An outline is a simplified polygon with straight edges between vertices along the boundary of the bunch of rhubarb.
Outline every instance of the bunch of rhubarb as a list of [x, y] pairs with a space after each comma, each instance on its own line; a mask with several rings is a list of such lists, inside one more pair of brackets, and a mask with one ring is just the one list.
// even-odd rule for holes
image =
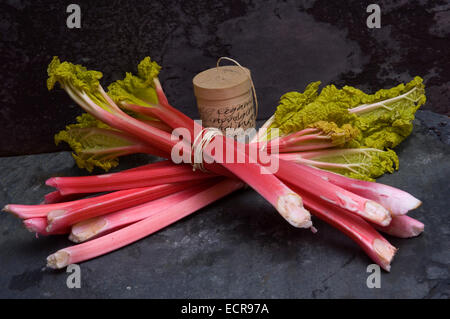
[[[127, 73], [124, 79], [110, 84], [105, 92], [100, 83], [102, 73], [59, 60], [55, 56], [48, 68], [48, 88], [52, 90], [57, 83], [87, 113], [77, 118], [77, 122], [56, 135], [55, 142], [65, 141], [71, 146], [78, 166], [92, 171], [95, 166], [108, 170], [118, 164], [118, 157], [135, 153], [154, 154], [166, 160], [115, 173], [77, 177], [53, 177], [46, 182], [56, 190], [45, 197], [46, 203], [39, 205], [6, 205], [4, 210], [19, 216], [28, 230], [42, 235], [69, 234], [69, 239], [79, 244], [58, 251], [47, 258], [48, 267], [60, 268], [96, 257], [132, 243], [157, 231], [246, 185], [250, 186], [267, 200], [285, 220], [295, 227], [314, 229], [310, 213], [338, 228], [354, 240], [374, 262], [388, 271], [396, 250], [377, 230], [403, 238], [416, 236], [423, 231], [423, 224], [404, 214], [420, 205], [420, 201], [404, 191], [371, 181], [377, 177], [398, 167], [398, 159], [391, 149], [410, 134], [415, 111], [425, 102], [424, 89], [420, 78], [388, 90], [382, 90], [371, 96], [348, 86], [340, 90], [329, 85], [318, 94], [318, 81], [307, 87], [304, 93], [291, 92], [284, 95], [274, 115], [263, 127], [252, 142], [246, 145], [225, 135], [213, 135], [208, 143], [200, 144], [203, 157], [202, 169], [193, 170], [191, 164], [174, 164], [174, 153], [193, 164], [198, 139], [203, 137], [208, 131], [169, 104], [158, 79], [160, 66], [147, 57], [138, 65], [137, 74]], [[278, 169], [272, 172], [259, 154], [265, 150], [269, 159], [279, 161]], [[232, 159], [239, 157], [242, 161], [232, 160], [217, 149], [232, 149]]]

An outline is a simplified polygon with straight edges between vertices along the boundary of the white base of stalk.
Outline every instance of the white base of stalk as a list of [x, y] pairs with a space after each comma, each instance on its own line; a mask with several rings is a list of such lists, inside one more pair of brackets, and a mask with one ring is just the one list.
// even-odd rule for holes
[[[90, 219], [79, 223], [74, 225], [71, 232], [68, 239], [75, 243], [80, 243], [92, 238], [96, 236], [102, 229], [106, 227], [106, 223], [105, 219], [100, 217], [101, 218], [97, 218], [97, 221]], [[90, 227], [82, 227], [87, 224]]]
[[366, 202], [365, 207], [365, 212], [372, 220], [377, 221], [379, 225], [385, 226], [389, 225], [392, 219], [392, 217], [389, 211], [381, 205], [374, 201], [370, 200]]
[[284, 218], [293, 226], [299, 228], [308, 228], [312, 227], [311, 216], [307, 210], [303, 208], [303, 203], [301, 197], [295, 193], [290, 194], [278, 197], [277, 209]]
[[47, 267], [54, 269], [60, 269], [66, 267], [70, 262], [70, 255], [69, 253], [64, 251], [65, 250], [61, 250], [47, 257]]
[[394, 257], [397, 250], [395, 247], [386, 242], [379, 239], [375, 239], [372, 244], [373, 248], [381, 260], [383, 267], [386, 271], [390, 271], [391, 267], [391, 263]]

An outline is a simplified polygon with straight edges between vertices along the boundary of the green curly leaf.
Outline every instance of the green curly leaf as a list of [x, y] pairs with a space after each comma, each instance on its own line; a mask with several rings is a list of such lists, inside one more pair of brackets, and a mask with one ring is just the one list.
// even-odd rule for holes
[[61, 131], [55, 135], [55, 142], [57, 145], [61, 142], [66, 142], [73, 150], [72, 154], [78, 166], [87, 169], [90, 173], [96, 167], [100, 167], [106, 171], [118, 165], [119, 161], [117, 157], [123, 155], [128, 154], [131, 146], [135, 145], [135, 142], [121, 132], [112, 129], [108, 126], [88, 114], [84, 114], [77, 117], [77, 123], [66, 126], [66, 129]]
[[152, 107], [152, 104], [157, 104], [158, 100], [153, 80], [157, 77], [161, 68], [156, 62], [151, 61], [150, 57], [146, 57], [138, 64], [138, 74], [134, 75], [131, 73], [126, 73], [125, 79], [116, 81], [108, 86], [108, 94], [116, 103], [120, 105], [124, 103], [134, 104], [142, 106]]

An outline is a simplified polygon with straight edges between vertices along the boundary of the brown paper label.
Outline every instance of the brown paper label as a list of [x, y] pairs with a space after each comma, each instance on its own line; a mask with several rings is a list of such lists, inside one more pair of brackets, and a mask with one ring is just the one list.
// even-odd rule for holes
[[204, 127], [215, 127], [221, 129], [224, 133], [227, 128], [239, 128], [246, 129], [255, 127], [256, 122], [253, 100], [251, 94], [248, 99], [245, 100], [245, 102], [229, 106], [217, 106], [199, 105], [200, 114]]

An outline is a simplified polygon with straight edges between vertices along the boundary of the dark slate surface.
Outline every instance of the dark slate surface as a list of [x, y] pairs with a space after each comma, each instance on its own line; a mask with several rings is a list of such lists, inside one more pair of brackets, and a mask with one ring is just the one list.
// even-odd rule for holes
[[261, 105], [260, 119], [267, 118], [273, 111], [280, 96], [289, 90], [302, 89], [308, 82], [320, 80], [325, 84], [333, 82], [339, 85], [350, 84], [369, 91], [390, 87], [418, 75], [424, 77], [427, 87], [428, 102], [423, 108], [449, 115], [450, 64], [448, 58], [450, 23], [450, 5], [448, 0], [377, 1], [382, 11], [381, 29], [368, 29], [366, 25], [366, 6], [374, 1], [351, 0], [347, 1], [315, 0], [296, 1], [206, 0], [151, 1], [131, 0], [78, 0], [82, 13], [82, 28], [69, 30], [66, 26], [68, 0], [5, 0], [0, 2], [0, 102], [0, 156], [47, 152], [58, 150], [52, 141], [53, 134], [72, 121], [80, 111], [62, 91], [48, 93], [45, 88], [46, 68], [53, 55], [103, 71], [105, 75], [104, 84], [122, 77], [125, 71], [133, 70], [138, 61], [148, 54], [164, 66], [161, 79], [171, 101], [190, 116], [198, 117], [190, 81], [196, 73], [212, 66], [219, 56], [232, 56], [252, 70]]
[[[18, 220], [7, 214], [0, 214], [0, 297], [19, 298], [36, 297], [40, 298], [117, 297], [124, 298], [139, 297], [162, 298], [170, 297], [193, 298], [215, 297], [226, 298], [325, 298], [329, 297], [418, 298], [448, 298], [450, 294], [449, 264], [450, 260], [449, 178], [450, 128], [448, 118], [426, 111], [419, 111], [414, 132], [398, 149], [401, 165], [400, 171], [380, 178], [380, 182], [402, 188], [423, 200], [423, 205], [411, 214], [426, 224], [426, 232], [419, 237], [412, 239], [387, 238], [399, 249], [390, 273], [382, 272], [381, 289], [368, 289], [366, 268], [371, 262], [356, 244], [335, 229], [320, 221], [314, 220], [319, 232], [315, 235], [308, 231], [295, 229], [287, 224], [264, 199], [251, 190], [238, 192], [147, 238], [107, 255], [81, 264], [82, 289], [67, 289], [66, 284], [67, 275], [64, 270], [56, 271], [45, 269], [45, 259], [47, 255], [71, 243], [62, 236], [36, 238], [21, 227]], [[49, 189], [43, 182], [50, 176], [80, 174], [69, 154], [63, 153], [0, 158], [0, 206], [9, 203], [38, 203]], [[122, 162], [122, 168], [145, 163], [146, 157], [134, 156]]]

